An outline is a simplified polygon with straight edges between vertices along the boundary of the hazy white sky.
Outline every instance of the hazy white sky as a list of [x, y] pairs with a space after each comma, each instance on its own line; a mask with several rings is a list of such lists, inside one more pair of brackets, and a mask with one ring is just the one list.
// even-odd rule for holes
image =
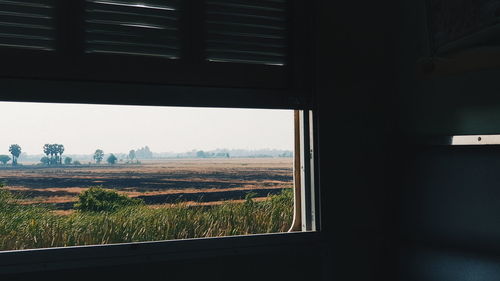
[[125, 152], [148, 145], [153, 152], [185, 152], [193, 149], [206, 150], [225, 148], [259, 149], [264, 148], [293, 150], [293, 110], [236, 109], [169, 107], [124, 106], [102, 105], [21, 103], [0, 102], [0, 129], [0, 154], [8, 154], [9, 144], [17, 143], [22, 147], [22, 151], [31, 154], [42, 154], [42, 146], [46, 143], [59, 143], [65, 145], [65, 154], [91, 154], [98, 148], [103, 149], [105, 153], [114, 153]]

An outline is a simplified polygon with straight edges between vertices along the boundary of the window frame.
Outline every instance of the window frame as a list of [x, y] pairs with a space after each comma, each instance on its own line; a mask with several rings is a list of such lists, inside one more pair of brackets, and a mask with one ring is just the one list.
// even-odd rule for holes
[[143, 242], [90, 246], [81, 246], [0, 252], [0, 275], [51, 271], [103, 267], [128, 264], [128, 265], [149, 263], [178, 261], [216, 256], [234, 256], [260, 253], [287, 252], [292, 253], [306, 245], [308, 250], [313, 252], [319, 250], [319, 244], [313, 241], [321, 241], [321, 233], [312, 231], [301, 232], [280, 233], [272, 234], [260, 234], [244, 236], [234, 236], [211, 238], [197, 238], [181, 240], [174, 240], [151, 242]]
[[[218, 87], [186, 86], [139, 83], [120, 83], [109, 81], [103, 82], [73, 81], [38, 79], [0, 78], [0, 101], [36, 102], [81, 103], [100, 104], [142, 105], [163, 106], [225, 107], [284, 109], [312, 109], [313, 98], [309, 91], [302, 89], [287, 90], [275, 89], [261, 89], [253, 87], [240, 88]], [[39, 90], [43, 88], [43, 94]]]
[[295, 130], [300, 143], [296, 147], [300, 147], [300, 153], [295, 153], [295, 157], [300, 158], [299, 179], [295, 178], [295, 206], [301, 206], [301, 211], [297, 213], [295, 208], [294, 219], [291, 229], [285, 233], [274, 233], [187, 239], [94, 245], [4, 251], [0, 251], [0, 275], [59, 270], [79, 269], [128, 264], [136, 264], [183, 260], [216, 256], [234, 256], [258, 253], [288, 252], [292, 253], [300, 249], [306, 248], [310, 251], [318, 251], [322, 240], [322, 234], [320, 230], [319, 186], [317, 170], [318, 160], [318, 151], [314, 149], [316, 142], [314, 137], [318, 132], [313, 128], [317, 118], [310, 109], [304, 110], [295, 110], [296, 123]]

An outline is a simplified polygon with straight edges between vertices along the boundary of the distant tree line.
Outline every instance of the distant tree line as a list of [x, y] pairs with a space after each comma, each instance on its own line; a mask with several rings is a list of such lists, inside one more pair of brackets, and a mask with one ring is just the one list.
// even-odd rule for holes
[[[109, 164], [114, 164], [121, 162], [128, 164], [140, 164], [139, 159], [168, 158], [217, 158], [250, 157], [293, 157], [293, 151], [287, 150], [266, 149], [256, 150], [234, 149], [218, 149], [210, 151], [194, 150], [183, 153], [153, 153], [147, 145], [141, 148], [130, 150], [128, 154], [124, 153], [110, 154], [105, 159], [105, 152], [101, 149], [96, 149], [91, 157], [96, 164], [101, 164], [104, 160]], [[32, 159], [33, 160], [39, 159], [42, 164], [50, 166], [57, 165], [81, 165], [80, 161], [75, 161], [70, 157], [62, 157], [65, 150], [64, 144], [45, 144], [42, 149], [44, 157]], [[28, 157], [26, 153], [22, 153], [21, 147], [17, 144], [11, 144], [9, 148], [10, 155], [0, 155], [0, 163], [5, 166], [11, 160], [13, 166], [18, 165], [19, 156]], [[83, 156], [72, 155], [81, 161]]]
[[[42, 149], [44, 156], [39, 160], [42, 164], [50, 166], [57, 165], [77, 165], [81, 165], [80, 161], [75, 161], [70, 157], [63, 158], [63, 154], [65, 150], [64, 144], [44, 144]], [[0, 163], [5, 166], [8, 162], [12, 160], [12, 165], [14, 166], [18, 165], [18, 159], [22, 152], [21, 147], [17, 144], [13, 144], [9, 146], [9, 151], [11, 155], [0, 155]], [[130, 150], [128, 155], [125, 156], [131, 161], [126, 161], [129, 163], [139, 163], [138, 156], [142, 158], [152, 158], [153, 154], [150, 150], [148, 146], [146, 146], [137, 150]], [[103, 149], [96, 149], [92, 157], [96, 164], [100, 164], [104, 159], [105, 155]], [[105, 159], [108, 164], [116, 164], [119, 160], [117, 156], [112, 153]]]
[[153, 153], [148, 146], [146, 146], [139, 149], [135, 150], [134, 155], [135, 157], [133, 158], [144, 159], [152, 159], [153, 157]]

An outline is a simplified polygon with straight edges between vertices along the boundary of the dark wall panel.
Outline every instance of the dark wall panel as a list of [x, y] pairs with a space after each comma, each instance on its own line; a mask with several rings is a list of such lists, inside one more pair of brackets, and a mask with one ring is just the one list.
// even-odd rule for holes
[[316, 108], [318, 117], [320, 177], [322, 204], [323, 231], [327, 234], [329, 254], [328, 267], [328, 280], [393, 280], [395, 267], [391, 251], [393, 235], [392, 218], [393, 200], [390, 196], [394, 181], [390, 176], [394, 126], [394, 115], [393, 98], [395, 86], [394, 81], [394, 30], [395, 14], [390, 12], [394, 1], [318, 1], [317, 56], [316, 80], [317, 84]]
[[435, 146], [433, 147], [419, 147], [406, 155], [405, 166], [405, 179], [401, 186], [402, 191], [401, 204], [401, 233], [402, 249], [401, 258], [402, 266], [401, 270], [402, 280], [496, 280], [500, 279], [500, 213], [500, 147], [494, 146]]

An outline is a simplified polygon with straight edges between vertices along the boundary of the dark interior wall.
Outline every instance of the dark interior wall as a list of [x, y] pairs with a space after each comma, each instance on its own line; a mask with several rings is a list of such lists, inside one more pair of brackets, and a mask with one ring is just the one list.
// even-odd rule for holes
[[498, 257], [500, 253], [500, 207], [498, 203], [500, 198], [500, 148], [493, 146], [464, 146], [458, 147], [436, 146], [434, 147], [419, 147], [409, 154], [405, 164], [406, 170], [402, 196], [401, 213], [402, 222], [401, 233], [401, 250], [402, 280], [498, 280], [500, 276], [500, 261]]
[[418, 139], [421, 144], [407, 144], [402, 146], [398, 172], [401, 176], [399, 200], [400, 242], [400, 280], [500, 280], [500, 247], [498, 238], [500, 234], [500, 198], [499, 185], [500, 151], [498, 147], [488, 146], [460, 147], [426, 145], [425, 141], [437, 136], [449, 136], [459, 134], [494, 134], [500, 132], [500, 118], [498, 112], [500, 101], [498, 78], [500, 74], [500, 69], [482, 69], [449, 75], [423, 78], [417, 74], [420, 68], [417, 61], [429, 56], [425, 27], [424, 1], [403, 1], [401, 5], [397, 67], [398, 71], [398, 86], [399, 130], [410, 139]]
[[328, 280], [392, 280], [395, 275], [395, 262], [392, 258], [394, 212], [392, 192], [394, 180], [390, 176], [393, 158], [396, 117], [394, 103], [394, 34], [396, 15], [391, 8], [394, 3], [390, 1], [319, 1], [317, 37], [317, 110], [319, 125], [323, 230], [328, 238], [328, 258], [325, 262], [328, 272]]
[[438, 146], [419, 149], [417, 154], [413, 156], [404, 184], [406, 191], [403, 195], [402, 215], [406, 218], [402, 223], [403, 237], [409, 240], [437, 243], [450, 247], [461, 246], [468, 249], [487, 250], [495, 251], [500, 249], [500, 242], [498, 238], [500, 234], [500, 205], [497, 201], [500, 197], [500, 157], [500, 148], [493, 146], [482, 147], [476, 146], [458, 146], [452, 147]]
[[438, 135], [499, 133], [500, 115], [496, 114], [500, 106], [500, 99], [498, 78], [500, 74], [500, 68], [477, 69], [448, 75], [442, 75], [431, 71], [423, 73], [430, 65], [417, 62], [428, 61], [432, 58], [437, 61], [445, 61], [450, 59], [442, 56], [432, 56], [429, 45], [425, 11], [425, 1], [411, 1], [407, 0], [400, 3], [396, 51], [398, 57], [396, 66], [397, 68], [400, 109], [399, 113], [400, 129], [408, 135]]

